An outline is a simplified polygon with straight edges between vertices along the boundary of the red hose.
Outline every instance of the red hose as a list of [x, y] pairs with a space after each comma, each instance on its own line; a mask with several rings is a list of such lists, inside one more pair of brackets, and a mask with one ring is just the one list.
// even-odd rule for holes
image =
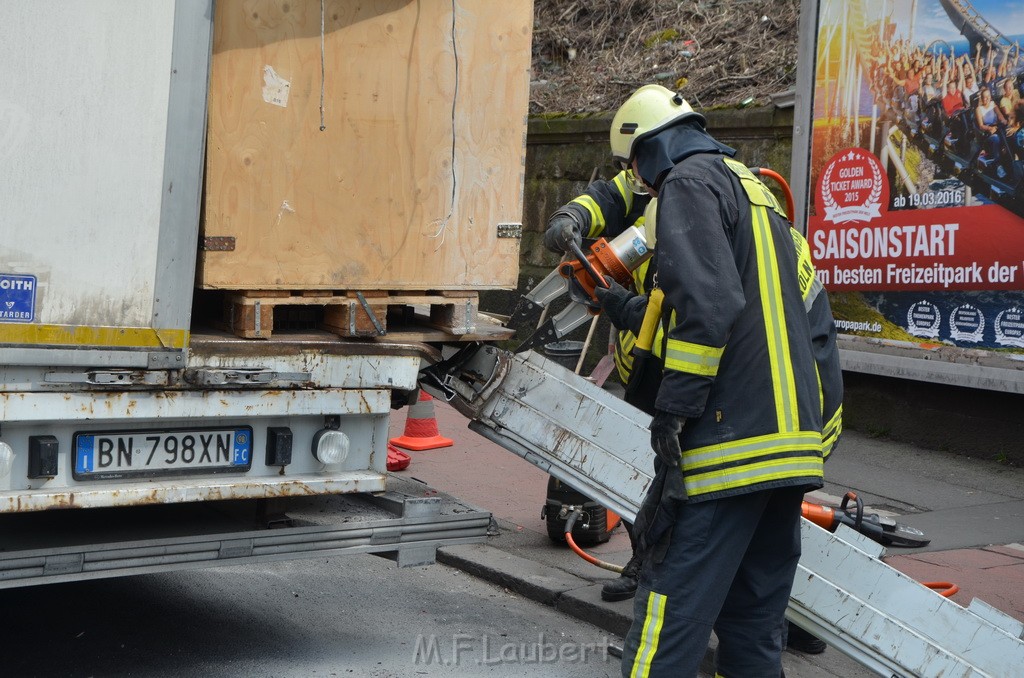
[[764, 168], [751, 168], [752, 173], [759, 175], [768, 177], [776, 181], [780, 186], [785, 196], [788, 216], [791, 221], [795, 218], [795, 201], [791, 190], [788, 184], [782, 176], [776, 172], [772, 170]]
[[582, 513], [579, 509], [575, 509], [566, 521], [565, 532], [564, 536], [568, 545], [575, 553], [588, 562], [601, 568], [617, 573], [621, 574], [624, 568], [601, 560], [583, 551], [575, 542], [571, 534], [576, 521]]
[[939, 593], [941, 596], [949, 598], [956, 594], [960, 589], [958, 585], [948, 582], [922, 582], [923, 585]]

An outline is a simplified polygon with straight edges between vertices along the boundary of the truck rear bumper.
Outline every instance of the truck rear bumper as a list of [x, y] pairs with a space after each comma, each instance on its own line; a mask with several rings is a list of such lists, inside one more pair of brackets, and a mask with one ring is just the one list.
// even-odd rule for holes
[[385, 488], [385, 474], [368, 471], [341, 472], [328, 476], [319, 475], [283, 476], [279, 479], [217, 476], [194, 479], [181, 478], [153, 483], [78, 485], [72, 488], [49, 490], [42, 488], [29, 491], [0, 493], [0, 513], [35, 511], [58, 508], [91, 508], [193, 502], [235, 499], [265, 499], [347, 493], [382, 492]]

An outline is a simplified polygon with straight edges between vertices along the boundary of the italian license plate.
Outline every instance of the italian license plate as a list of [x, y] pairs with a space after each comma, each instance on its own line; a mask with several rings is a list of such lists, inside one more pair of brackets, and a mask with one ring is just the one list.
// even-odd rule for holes
[[252, 427], [235, 428], [76, 433], [74, 437], [75, 462], [73, 475], [75, 479], [107, 479], [219, 472], [245, 472], [252, 466]]

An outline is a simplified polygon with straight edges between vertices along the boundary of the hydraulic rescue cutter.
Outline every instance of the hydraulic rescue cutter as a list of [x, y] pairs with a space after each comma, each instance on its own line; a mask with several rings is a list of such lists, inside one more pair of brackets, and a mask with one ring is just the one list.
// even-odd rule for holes
[[610, 241], [602, 237], [590, 246], [590, 254], [586, 254], [577, 246], [573, 246], [575, 260], [566, 260], [519, 300], [507, 324], [511, 328], [536, 325], [543, 316], [550, 304], [568, 294], [570, 301], [559, 313], [541, 324], [518, 348], [518, 353], [559, 340], [600, 312], [600, 307], [596, 301], [594, 288], [607, 285], [604, 278], [609, 277], [624, 286], [630, 285], [630, 274], [653, 255], [653, 250], [648, 247], [644, 233], [633, 225]]

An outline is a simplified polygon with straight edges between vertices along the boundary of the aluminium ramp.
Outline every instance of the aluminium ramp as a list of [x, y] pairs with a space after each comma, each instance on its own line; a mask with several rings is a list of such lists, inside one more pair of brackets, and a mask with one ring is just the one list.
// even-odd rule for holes
[[[834, 534], [803, 521], [803, 550], [787, 616], [868, 668], [886, 676], [1003, 677], [1019, 674], [1024, 664], [1024, 644], [1021, 623], [978, 601], [964, 608], [881, 562], [882, 547], [844, 526]], [[649, 417], [584, 379], [535, 353], [511, 354], [486, 345], [441, 380], [455, 407], [472, 420], [470, 428], [584, 493], [626, 519], [633, 520], [650, 480]]]

